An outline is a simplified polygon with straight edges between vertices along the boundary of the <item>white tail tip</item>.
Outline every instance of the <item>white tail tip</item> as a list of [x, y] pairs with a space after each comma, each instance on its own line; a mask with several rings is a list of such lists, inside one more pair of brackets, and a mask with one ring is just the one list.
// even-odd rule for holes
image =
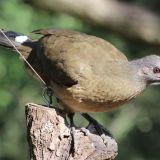
[[19, 36], [15, 37], [15, 41], [19, 43], [23, 43], [29, 39], [28, 36], [24, 35]]

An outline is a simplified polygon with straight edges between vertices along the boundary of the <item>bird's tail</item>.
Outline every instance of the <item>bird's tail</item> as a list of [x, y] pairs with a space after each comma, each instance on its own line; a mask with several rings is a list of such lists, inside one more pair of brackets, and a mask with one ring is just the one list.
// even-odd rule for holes
[[3, 46], [9, 48], [13, 48], [13, 45], [17, 47], [28, 41], [28, 42], [30, 41], [28, 36], [27, 36], [23, 34], [12, 31], [0, 30], [0, 46]]

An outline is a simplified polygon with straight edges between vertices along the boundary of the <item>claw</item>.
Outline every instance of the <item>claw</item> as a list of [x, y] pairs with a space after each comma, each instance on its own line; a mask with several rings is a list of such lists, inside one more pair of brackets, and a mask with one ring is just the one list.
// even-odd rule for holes
[[93, 118], [89, 115], [85, 113], [82, 113], [82, 116], [89, 121], [89, 125], [88, 125], [87, 129], [92, 130], [94, 133], [95, 131], [99, 134], [97, 135], [100, 135], [104, 142], [104, 140], [105, 135], [107, 135], [110, 137], [113, 137], [111, 133], [100, 124]]
[[76, 134], [74, 122], [74, 113], [70, 113], [69, 115], [68, 113], [68, 117], [70, 121], [71, 135], [72, 139], [70, 152], [73, 154], [73, 158], [74, 156], [74, 154], [77, 149], [77, 145]]
[[53, 102], [52, 101], [53, 91], [51, 87], [46, 86], [43, 90], [42, 96], [44, 100], [48, 107], [51, 107]]

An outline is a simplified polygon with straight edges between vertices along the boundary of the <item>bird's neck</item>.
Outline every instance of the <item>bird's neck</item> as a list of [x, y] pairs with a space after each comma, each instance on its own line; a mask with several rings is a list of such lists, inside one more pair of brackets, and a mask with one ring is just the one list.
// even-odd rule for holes
[[120, 96], [119, 98], [117, 97], [117, 99], [123, 98], [120, 100], [124, 101], [128, 101], [140, 94], [146, 87], [146, 84], [142, 77], [139, 75], [139, 71], [138, 67], [133, 64], [132, 61], [130, 62], [121, 62], [121, 63], [117, 65], [117, 69], [115, 69], [119, 72], [115, 72], [118, 74], [114, 75], [117, 77], [112, 79], [114, 80], [110, 83], [114, 83], [114, 85], [112, 86], [116, 87], [117, 93], [118, 91], [117, 96]]
[[147, 84], [143, 76], [141, 75], [139, 65], [138, 67], [137, 63], [134, 62], [136, 61], [131, 61], [128, 63], [128, 67], [126, 67], [126, 73], [127, 75], [125, 76], [128, 76], [128, 85], [129, 83], [131, 90], [132, 88], [134, 93], [135, 92], [133, 96], [135, 96], [141, 93], [147, 86]]

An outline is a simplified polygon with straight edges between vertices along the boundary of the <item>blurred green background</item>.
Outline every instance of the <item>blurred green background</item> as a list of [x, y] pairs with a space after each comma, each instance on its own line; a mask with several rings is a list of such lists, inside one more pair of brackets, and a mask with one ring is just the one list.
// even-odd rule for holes
[[[41, 94], [43, 86], [27, 74], [21, 61], [18, 55], [11, 51], [1, 47], [0, 50], [0, 160], [25, 160], [29, 159], [29, 155], [26, 136], [25, 106], [27, 102], [44, 103]], [[160, 98], [160, 86], [154, 86], [149, 88], [140, 96], [131, 102], [118, 109], [108, 113], [99, 113], [92, 115], [101, 123], [112, 132], [119, 145], [119, 153], [117, 160], [160, 160], [160, 104], [159, 106]], [[28, 34], [31, 36], [30, 31], [41, 28], [47, 28], [51, 27], [60, 28], [67, 28], [83, 32], [101, 37], [109, 41], [126, 54], [129, 59], [130, 59], [158, 52], [153, 46], [139, 44], [138, 42], [126, 40], [119, 36], [104, 29], [90, 25], [77, 18], [61, 13], [53, 13], [38, 9], [31, 5], [25, 3], [24, 0], [0, 0], [0, 28], [17, 31]], [[151, 10], [157, 10], [159, 2], [155, 0], [147, 2], [144, 0], [130, 0], [131, 3], [139, 4], [142, 6], [150, 7]]]

